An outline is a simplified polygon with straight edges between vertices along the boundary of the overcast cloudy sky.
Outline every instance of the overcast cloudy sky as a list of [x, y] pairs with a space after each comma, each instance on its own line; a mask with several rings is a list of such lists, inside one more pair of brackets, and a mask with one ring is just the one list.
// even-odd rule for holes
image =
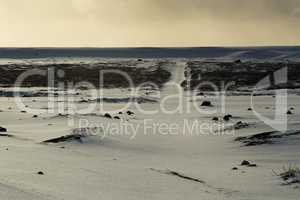
[[300, 0], [0, 0], [0, 46], [80, 46], [103, 47], [136, 46], [239, 46], [262, 45], [300, 45]]

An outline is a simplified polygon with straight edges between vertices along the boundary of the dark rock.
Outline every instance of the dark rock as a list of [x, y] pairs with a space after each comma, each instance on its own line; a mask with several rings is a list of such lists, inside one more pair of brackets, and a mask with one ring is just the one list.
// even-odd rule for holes
[[241, 64], [243, 62], [239, 59], [237, 60], [235, 60], [234, 63], [237, 64]]
[[38, 118], [38, 115], [34, 115], [33, 118]]
[[112, 116], [109, 114], [107, 113], [103, 116], [106, 118], [112, 119]]
[[203, 101], [201, 105], [202, 106], [211, 107], [212, 105], [213, 104], [209, 101]]
[[234, 126], [234, 130], [235, 128], [236, 130], [249, 127], [249, 124], [247, 123], [245, 123], [241, 121], [237, 122]]
[[287, 115], [292, 115], [293, 114], [292, 111], [288, 110], [290, 111], [287, 111]]
[[58, 143], [71, 141], [75, 141], [82, 142], [82, 138], [86, 137], [84, 135], [76, 134], [71, 134], [73, 135], [69, 135], [56, 138], [44, 141], [43, 143]]
[[44, 172], [40, 171], [36, 174], [40, 175], [44, 175]]
[[229, 115], [225, 115], [223, 119], [225, 121], [229, 121], [232, 117], [232, 115], [228, 114]]
[[128, 116], [129, 115], [133, 115], [135, 113], [131, 111], [127, 111]]
[[252, 108], [248, 108], [248, 111], [252, 111]]
[[249, 164], [248, 167], [257, 167], [257, 165], [255, 164]]
[[233, 167], [232, 170], [234, 170], [234, 171], [239, 169], [237, 167]]
[[116, 116], [115, 116], [114, 119], [118, 119], [119, 121], [120, 117]]
[[138, 59], [138, 62], [142, 62], [144, 60], [142, 59]]
[[2, 132], [7, 132], [7, 129], [3, 127], [0, 127], [0, 132], [1, 132], [4, 133]]
[[25, 111], [21, 111], [21, 113], [28, 113]]
[[118, 114], [122, 115], [123, 113], [124, 112], [119, 112]]
[[249, 161], [245, 160], [243, 162], [242, 160], [241, 166], [249, 166], [251, 163]]
[[215, 121], [219, 121], [219, 118], [217, 117], [215, 117], [211, 120]]
[[88, 103], [90, 101], [86, 100], [84, 100], [84, 99], [79, 102], [81, 103]]

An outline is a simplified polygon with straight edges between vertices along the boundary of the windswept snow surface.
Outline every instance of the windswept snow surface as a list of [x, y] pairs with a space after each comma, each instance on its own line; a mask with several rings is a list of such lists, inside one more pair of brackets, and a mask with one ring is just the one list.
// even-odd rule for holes
[[[159, 199], [163, 200], [186, 199], [201, 199], [218, 200], [222, 199], [239, 200], [299, 200], [300, 190], [290, 186], [283, 186], [279, 177], [274, 175], [273, 170], [279, 170], [285, 165], [291, 163], [300, 165], [300, 140], [294, 140], [287, 144], [281, 144], [244, 147], [233, 139], [239, 136], [246, 136], [273, 130], [251, 112], [247, 110], [251, 105], [250, 96], [225, 96], [225, 113], [233, 115], [232, 121], [224, 123], [228, 128], [239, 121], [254, 124], [249, 127], [220, 134], [205, 127], [188, 130], [186, 124], [191, 124], [197, 121], [216, 127], [213, 117], [224, 117], [220, 99], [213, 97], [197, 97], [200, 104], [203, 99], [212, 101], [213, 107], [209, 108], [201, 108], [207, 111], [217, 111], [211, 115], [192, 109], [188, 112], [188, 104], [193, 98], [190, 93], [181, 92], [178, 98], [169, 98], [164, 103], [165, 109], [170, 110], [176, 108], [179, 102], [183, 104], [183, 112], [166, 113], [160, 108], [161, 102], [139, 104], [143, 109], [148, 111], [158, 110], [158, 113], [146, 114], [141, 112], [132, 104], [120, 114], [117, 110], [124, 107], [124, 103], [103, 103], [105, 110], [113, 116], [119, 116], [121, 120], [105, 118], [102, 113], [92, 112], [88, 114], [65, 115], [60, 111], [53, 113], [47, 113], [48, 97], [30, 97], [22, 99], [29, 108], [40, 108], [35, 119], [31, 113], [21, 113], [13, 97], [0, 97], [0, 126], [7, 128], [12, 137], [0, 137], [0, 199], [13, 200], [77, 200], [120, 199], [124, 200]], [[103, 128], [100, 132], [88, 135], [81, 142], [71, 141], [54, 144], [44, 144], [43, 141], [72, 134], [76, 128], [80, 128], [80, 121], [84, 127], [93, 127], [100, 124]], [[292, 115], [288, 116], [289, 130], [300, 130], [300, 96], [291, 94], [288, 99], [289, 107], [295, 108]], [[274, 98], [270, 96], [258, 96], [254, 98], [255, 110], [270, 118], [274, 116]], [[171, 68], [173, 75], [172, 81], [179, 83], [184, 79], [185, 60], [176, 60]], [[122, 99], [128, 96], [127, 90], [112, 89], [104, 92], [108, 96], [117, 96]], [[166, 123], [178, 125], [178, 130], [158, 132], [157, 125]], [[179, 91], [168, 83], [162, 90], [162, 97], [175, 94]], [[127, 123], [131, 126], [126, 131], [115, 132], [111, 125]], [[245, 159], [257, 164], [256, 168], [243, 167], [239, 165]], [[72, 105], [82, 109], [87, 105], [74, 101]], [[80, 97], [86, 98], [90, 91], [85, 91]], [[131, 116], [126, 114], [127, 109], [135, 113]], [[232, 167], [237, 167], [240, 169], [233, 172]], [[71, 105], [65, 104], [65, 111]], [[41, 170], [45, 175], [36, 174]], [[56, 103], [63, 103], [57, 99]]]

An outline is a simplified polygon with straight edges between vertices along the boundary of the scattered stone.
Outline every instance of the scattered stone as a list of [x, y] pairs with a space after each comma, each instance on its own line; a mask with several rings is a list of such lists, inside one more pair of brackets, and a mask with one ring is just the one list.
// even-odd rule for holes
[[124, 112], [119, 112], [118, 114], [122, 115], [123, 113]]
[[0, 132], [1, 132], [4, 133], [2, 132], [7, 132], [7, 129], [3, 127], [0, 127]]
[[233, 62], [236, 64], [241, 64], [243, 62], [239, 59]]
[[81, 103], [88, 103], [89, 101], [84, 99], [79, 102]]
[[288, 110], [290, 111], [287, 111], [287, 115], [292, 115], [293, 114], [292, 111]]
[[120, 120], [120, 117], [116, 116], [115, 115], [114, 119]]
[[239, 169], [237, 167], [233, 167], [233, 168], [231, 169], [235, 171]]
[[257, 167], [257, 165], [255, 164], [249, 164], [248, 167]]
[[127, 114], [131, 116], [132, 115], [135, 113], [131, 111], [127, 111]]
[[44, 175], [44, 172], [40, 171], [36, 174], [40, 175]]
[[54, 143], [54, 144], [63, 142], [74, 141], [82, 142], [82, 138], [86, 137], [85, 136], [80, 134], [70, 134], [72, 135], [68, 135], [52, 139], [44, 141], [43, 143]]
[[241, 166], [249, 166], [251, 163], [249, 161], [245, 160], [243, 162], [242, 160]]
[[201, 105], [201, 106], [210, 107], [212, 106], [212, 103], [209, 101], [203, 101]]
[[299, 135], [300, 135], [300, 130], [292, 130], [284, 132], [277, 131], [265, 132], [248, 136], [242, 137], [237, 137], [235, 140], [235, 141], [240, 142], [244, 144], [244, 146], [254, 146], [266, 144], [274, 144], [279, 143], [286, 140], [287, 138], [292, 137]]
[[290, 110], [295, 110], [295, 108], [293, 107], [291, 107]]
[[215, 117], [211, 120], [215, 121], [219, 121], [219, 118], [217, 117]]
[[112, 119], [112, 116], [109, 114], [107, 113], [103, 116], [106, 118]]
[[236, 130], [249, 127], [249, 124], [247, 123], [245, 123], [241, 121], [237, 122], [234, 126], [234, 130], [235, 128]]
[[225, 115], [223, 119], [225, 121], [229, 121], [232, 117], [232, 115], [228, 114], [229, 115]]
[[21, 111], [21, 113], [27, 113], [27, 111]]
[[143, 61], [143, 59], [139, 59], [136, 61], [141, 62]]
[[38, 118], [38, 115], [33, 115], [33, 118]]

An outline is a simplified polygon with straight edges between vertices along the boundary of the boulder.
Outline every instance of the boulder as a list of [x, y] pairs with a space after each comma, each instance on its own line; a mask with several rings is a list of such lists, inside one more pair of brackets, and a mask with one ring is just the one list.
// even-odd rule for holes
[[257, 167], [257, 165], [255, 164], [249, 164], [248, 167]]
[[127, 111], [128, 116], [129, 115], [133, 115], [135, 113], [131, 111]]
[[203, 101], [201, 105], [202, 106], [211, 107], [212, 105], [213, 104], [209, 101]]
[[215, 121], [219, 121], [219, 118], [217, 117], [213, 117], [213, 119], [211, 120]]
[[239, 59], [237, 60], [235, 60], [234, 63], [237, 64], [241, 64], [243, 62]]
[[241, 166], [249, 166], [251, 163], [249, 161], [245, 160], [243, 162], [242, 160]]
[[293, 114], [292, 111], [288, 110], [290, 111], [287, 111], [287, 115], [292, 115]]
[[112, 116], [109, 114], [107, 113], [103, 116], [106, 118], [112, 119]]
[[245, 123], [241, 121], [237, 122], [234, 126], [234, 130], [235, 128], [236, 130], [249, 127], [249, 124], [247, 123]]
[[229, 115], [225, 115], [223, 118], [224, 121], [229, 121], [232, 117], [232, 115], [228, 114]]
[[4, 133], [2, 132], [7, 132], [7, 129], [3, 127], [0, 127], [0, 132], [1, 132]]
[[40, 171], [36, 174], [40, 175], [44, 175], [44, 172]]

